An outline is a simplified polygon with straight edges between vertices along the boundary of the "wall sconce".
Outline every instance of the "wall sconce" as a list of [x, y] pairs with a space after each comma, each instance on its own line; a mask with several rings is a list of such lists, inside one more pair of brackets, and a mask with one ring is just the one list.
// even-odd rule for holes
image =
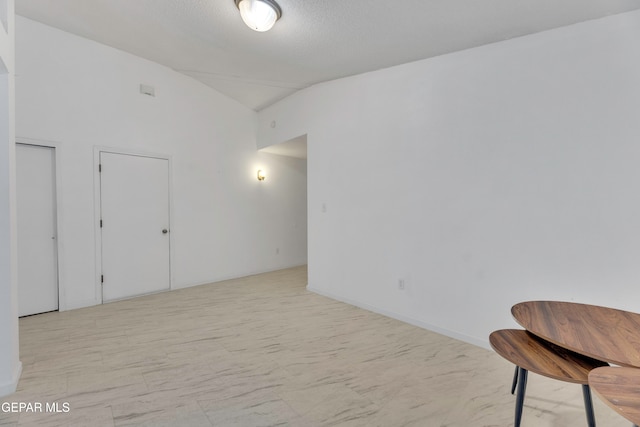
[[257, 179], [260, 181], [264, 181], [266, 177], [266, 175], [264, 171], [262, 170], [258, 170], [257, 173]]

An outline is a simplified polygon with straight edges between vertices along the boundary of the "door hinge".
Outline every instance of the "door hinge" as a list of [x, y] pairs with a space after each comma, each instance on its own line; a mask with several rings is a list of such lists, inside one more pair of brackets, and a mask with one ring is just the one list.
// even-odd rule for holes
[[101, 283], [104, 283], [104, 275], [101, 275]]
[[104, 227], [103, 226], [103, 221], [104, 220], [100, 219], [100, 228]]
[[99, 173], [102, 172], [102, 166], [103, 165], [99, 164]]

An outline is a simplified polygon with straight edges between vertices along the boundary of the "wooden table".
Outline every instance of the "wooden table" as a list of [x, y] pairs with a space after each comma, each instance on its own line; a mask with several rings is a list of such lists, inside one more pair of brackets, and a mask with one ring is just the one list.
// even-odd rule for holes
[[630, 368], [600, 367], [591, 371], [588, 378], [591, 389], [608, 405], [621, 415], [636, 425], [640, 425], [640, 369]]
[[640, 314], [609, 308], [591, 305], [566, 302], [548, 301], [529, 301], [514, 305], [511, 310], [513, 316], [517, 322], [527, 330], [543, 339], [580, 354], [596, 359], [623, 366], [640, 368]]
[[529, 371], [557, 380], [581, 384], [584, 398], [588, 427], [596, 425], [588, 379], [589, 373], [596, 368], [608, 365], [604, 362], [596, 360], [574, 353], [543, 340], [527, 331], [519, 329], [505, 329], [492, 332], [489, 339], [492, 348], [500, 355], [516, 365], [516, 375], [512, 387], [512, 394], [517, 384], [517, 393], [514, 426], [519, 427], [521, 424], [527, 380]]

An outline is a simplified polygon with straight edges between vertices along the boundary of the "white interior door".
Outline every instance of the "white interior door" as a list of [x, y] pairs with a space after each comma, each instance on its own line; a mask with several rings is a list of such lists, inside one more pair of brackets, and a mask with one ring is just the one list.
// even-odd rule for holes
[[18, 265], [18, 310], [19, 316], [31, 315], [56, 310], [58, 309], [58, 280], [55, 174], [55, 148], [21, 144], [16, 144], [17, 227]]
[[100, 152], [100, 179], [102, 234], [102, 286], [103, 302], [107, 302], [170, 289], [169, 193], [169, 163], [167, 159], [102, 152]]

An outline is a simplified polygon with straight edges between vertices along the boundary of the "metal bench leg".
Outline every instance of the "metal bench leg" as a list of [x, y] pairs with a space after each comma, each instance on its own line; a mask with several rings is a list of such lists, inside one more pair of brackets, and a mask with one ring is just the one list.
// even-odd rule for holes
[[587, 421], [589, 427], [595, 427], [596, 425], [592, 400], [591, 394], [589, 386], [585, 384], [586, 385], [582, 385], [584, 401]]
[[518, 382], [517, 386], [518, 388], [517, 393], [515, 415], [514, 427], [520, 427], [521, 420], [522, 416], [524, 399], [526, 390], [527, 376], [528, 372], [526, 369], [519, 367], [518, 376]]
[[511, 394], [513, 395], [515, 391], [518, 380], [519, 368], [520, 367], [516, 365], [513, 378], [511, 390]]

